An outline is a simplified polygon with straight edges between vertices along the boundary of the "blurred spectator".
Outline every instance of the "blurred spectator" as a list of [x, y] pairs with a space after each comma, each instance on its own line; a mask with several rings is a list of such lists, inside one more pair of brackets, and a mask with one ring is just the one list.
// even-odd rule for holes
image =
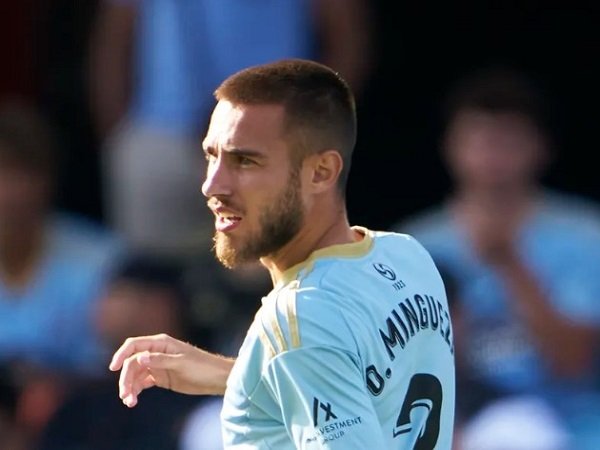
[[[124, 407], [114, 392], [117, 376], [106, 369], [102, 376], [88, 382], [79, 384], [67, 397], [50, 421], [43, 434], [39, 450], [115, 450], [119, 449], [160, 450], [176, 450], [180, 433], [185, 417], [202, 399], [192, 396], [187, 396], [160, 389], [150, 390], [142, 408], [133, 410]], [[187, 295], [182, 286], [181, 269], [177, 263], [143, 254], [135, 254], [129, 258], [118, 268], [96, 310], [96, 322], [102, 342], [110, 349], [110, 355], [128, 336], [153, 334], [166, 332], [182, 339], [187, 339]]]
[[16, 408], [18, 393], [10, 373], [4, 368], [0, 366], [0, 440], [3, 449], [10, 450], [29, 450], [28, 442], [25, 438], [24, 430], [20, 429], [15, 422]]
[[[553, 409], [574, 440], [572, 447], [580, 450], [597, 448], [600, 441], [600, 411], [596, 347], [600, 320], [600, 218], [598, 206], [587, 199], [544, 186], [543, 176], [552, 156], [553, 145], [547, 122], [547, 106], [539, 88], [523, 74], [508, 68], [487, 68], [463, 79], [449, 95], [443, 155], [454, 184], [443, 204], [401, 221], [394, 228], [416, 236], [455, 282], [459, 312], [454, 317], [455, 326], [459, 325], [456, 347], [457, 363], [463, 362], [470, 379], [502, 396], [534, 396]], [[527, 425], [523, 419], [521, 426], [526, 431]]]
[[[553, 408], [547, 404], [547, 400], [531, 394], [506, 394], [483, 378], [473, 374], [466, 354], [462, 350], [468, 347], [469, 330], [465, 328], [464, 304], [458, 298], [457, 283], [443, 265], [437, 263], [446, 288], [452, 320], [454, 341], [456, 352], [456, 394], [455, 429], [453, 450], [570, 450], [572, 443], [563, 423]], [[527, 433], [522, 432], [525, 423], [527, 427]]]
[[[246, 333], [261, 302], [261, 298], [269, 293], [272, 287], [272, 281], [268, 272], [260, 263], [249, 264], [232, 270], [227, 269], [207, 252], [187, 266], [184, 279], [188, 290], [192, 293], [190, 316], [193, 342], [214, 352], [229, 356], [236, 357]], [[180, 443], [179, 450], [209, 450], [222, 448], [220, 414], [222, 406], [222, 396], [204, 398], [186, 418], [180, 434]]]
[[[223, 354], [234, 356], [262, 296], [267, 293], [271, 282], [267, 272], [262, 266], [250, 266], [241, 270], [230, 271], [224, 268], [212, 257], [196, 259], [191, 263], [159, 256], [153, 253], [132, 253], [116, 270], [95, 310], [95, 322], [101, 342], [107, 350], [107, 358], [128, 336], [166, 333]], [[114, 393], [117, 375], [107, 370], [101, 377], [78, 384], [69, 394], [53, 416], [44, 431], [38, 450], [74, 450], [84, 448], [88, 450], [137, 449], [142, 450], [181, 450], [185, 442], [193, 442], [196, 449], [216, 450], [220, 448], [220, 398], [189, 396], [159, 389], [149, 391], [143, 407], [138, 411], [125, 408]]]
[[195, 344], [212, 351], [231, 356], [236, 355], [256, 312], [260, 306], [262, 297], [267, 294], [272, 287], [272, 282], [266, 269], [258, 263], [230, 270], [222, 266], [207, 250], [204, 255], [198, 257], [186, 266], [184, 277], [185, 289], [191, 294], [189, 315], [191, 339]]
[[125, 250], [123, 244], [108, 230], [86, 218], [58, 211], [53, 208], [53, 190], [57, 163], [51, 126], [34, 105], [16, 100], [0, 104], [0, 364], [17, 396], [13, 419], [32, 436], [40, 429], [62, 395], [71, 377], [85, 377], [104, 369], [101, 348], [93, 329], [92, 314], [93, 306], [101, 294], [108, 275]]
[[131, 255], [118, 269], [108, 285], [105, 293], [96, 308], [95, 321], [101, 341], [108, 348], [107, 355], [111, 356], [127, 337], [134, 335], [149, 335], [163, 332], [176, 336], [180, 339], [187, 339], [188, 331], [188, 321], [187, 312], [189, 307], [186, 293], [182, 283], [182, 270], [179, 264], [168, 260], [145, 254]]
[[[468, 338], [468, 331], [465, 327], [465, 316], [463, 312], [464, 306], [458, 297], [458, 286], [450, 271], [438, 262], [437, 266], [444, 281], [449, 306], [452, 319], [454, 345], [457, 350], [455, 354], [456, 376], [456, 395], [455, 418], [456, 428], [460, 429], [462, 424], [467, 422], [487, 404], [491, 403], [501, 397], [501, 393], [492, 385], [480, 377], [474, 376], [470, 368], [465, 353], [461, 350], [469, 344], [464, 341]], [[459, 438], [459, 433], [455, 433], [455, 439]]]
[[173, 255], [185, 253], [200, 241], [210, 239], [212, 232], [212, 217], [198, 193], [205, 166], [200, 144], [214, 102], [212, 91], [223, 78], [243, 67], [285, 57], [312, 57], [327, 63], [341, 72], [358, 94], [372, 69], [370, 11], [366, 0], [263, 0], [250, 2], [242, 0], [101, 0], [90, 48], [89, 81], [92, 111], [100, 137], [103, 141], [105, 204], [107, 220], [136, 246]]

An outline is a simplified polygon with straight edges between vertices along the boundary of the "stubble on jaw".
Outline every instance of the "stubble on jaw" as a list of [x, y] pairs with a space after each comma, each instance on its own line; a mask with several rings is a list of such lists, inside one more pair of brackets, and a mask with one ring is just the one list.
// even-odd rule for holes
[[300, 193], [301, 183], [298, 169], [294, 169], [290, 174], [290, 178], [286, 187], [272, 203], [264, 208], [260, 215], [258, 232], [246, 237], [244, 242], [237, 243], [225, 233], [217, 231], [213, 237], [214, 245], [213, 249], [216, 257], [225, 267], [232, 269], [246, 263], [255, 262], [261, 258], [274, 253], [290, 241], [300, 230], [304, 217], [303, 207]]

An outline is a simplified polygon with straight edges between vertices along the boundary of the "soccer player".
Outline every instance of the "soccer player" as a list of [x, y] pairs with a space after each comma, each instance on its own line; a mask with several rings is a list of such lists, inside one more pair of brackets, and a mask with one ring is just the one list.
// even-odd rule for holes
[[235, 360], [208, 352], [164, 334], [129, 338], [115, 353], [109, 369], [120, 372], [119, 393], [126, 406], [135, 407], [141, 390], [156, 386], [196, 395], [225, 395], [221, 414], [224, 448], [265, 449], [450, 449], [453, 432], [455, 387], [452, 331], [444, 284], [428, 252], [410, 235], [372, 230], [348, 224], [344, 193], [357, 131], [354, 98], [346, 82], [330, 68], [314, 61], [291, 59], [247, 68], [226, 79], [215, 92], [217, 102], [203, 146], [208, 160], [207, 176], [202, 189], [216, 218], [215, 249], [217, 258], [228, 268], [258, 259], [269, 270], [274, 286], [257, 313]]

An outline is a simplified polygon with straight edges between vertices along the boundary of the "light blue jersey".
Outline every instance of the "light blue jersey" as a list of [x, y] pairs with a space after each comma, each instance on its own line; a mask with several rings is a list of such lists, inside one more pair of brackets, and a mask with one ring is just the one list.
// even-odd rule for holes
[[376, 232], [355, 226], [365, 237], [360, 242], [333, 246], [316, 251], [304, 262], [288, 270], [283, 279], [264, 300], [248, 332], [228, 381], [221, 415], [225, 449], [391, 449], [450, 450], [453, 431], [455, 396], [455, 375], [452, 331], [444, 285], [431, 257], [416, 240], [405, 234]]

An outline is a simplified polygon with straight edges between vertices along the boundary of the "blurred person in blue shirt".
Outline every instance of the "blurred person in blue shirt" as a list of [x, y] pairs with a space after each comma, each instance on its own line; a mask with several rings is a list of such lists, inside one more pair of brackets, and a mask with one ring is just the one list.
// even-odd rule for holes
[[190, 250], [211, 239], [212, 219], [205, 206], [197, 197], [200, 180], [198, 174], [205, 171], [205, 162], [200, 149], [200, 139], [205, 130], [214, 102], [212, 92], [223, 78], [244, 67], [287, 57], [317, 58], [339, 71], [359, 93], [372, 68], [372, 53], [369, 9], [365, 0], [168, 0], [101, 0], [92, 36], [89, 57], [89, 83], [91, 111], [100, 137], [103, 141], [102, 168], [106, 218], [136, 247], [172, 256], [189, 256]]
[[64, 379], [70, 377], [85, 377], [100, 373], [104, 360], [103, 351], [93, 327], [93, 307], [100, 295], [113, 265], [125, 251], [125, 246], [113, 233], [88, 219], [53, 209], [53, 187], [59, 162], [51, 125], [35, 106], [16, 100], [0, 104], [0, 364], [11, 374], [19, 392], [18, 412], [22, 421], [36, 427], [41, 424], [65, 385]]
[[597, 346], [600, 323], [600, 218], [598, 206], [589, 199], [545, 186], [542, 178], [552, 160], [553, 141], [548, 128], [548, 105], [540, 87], [523, 73], [509, 67], [488, 67], [466, 77], [448, 94], [443, 154], [453, 184], [443, 203], [404, 219], [395, 226], [396, 230], [415, 235], [431, 253], [437, 263], [445, 268], [456, 285], [456, 301], [454, 317], [457, 327], [456, 347], [464, 376], [498, 396], [535, 395], [555, 409], [575, 440], [574, 449], [596, 448], [600, 437]]
[[[113, 373], [105, 371], [102, 376], [80, 383], [72, 389], [58, 407], [41, 434], [37, 450], [103, 450], [116, 449], [143, 450], [178, 450], [179, 435], [186, 417], [201, 401], [197, 398], [163, 390], [150, 391], [144, 407], [132, 412], [124, 407], [114, 394], [116, 381]], [[131, 254], [117, 267], [97, 305], [95, 321], [101, 340], [112, 352], [132, 333], [150, 334], [166, 332], [181, 339], [189, 339], [189, 296], [183, 283], [182, 269], [178, 263], [148, 254]]]

